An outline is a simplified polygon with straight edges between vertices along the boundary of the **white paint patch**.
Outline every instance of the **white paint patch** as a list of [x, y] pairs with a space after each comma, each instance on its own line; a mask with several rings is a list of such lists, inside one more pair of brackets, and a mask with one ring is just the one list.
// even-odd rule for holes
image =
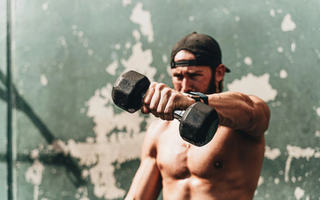
[[146, 11], [142, 9], [143, 5], [140, 1], [133, 9], [130, 18], [131, 21], [140, 25], [140, 30], [142, 34], [148, 37], [148, 42], [150, 43], [154, 41], [154, 36], [153, 27], [151, 21], [151, 15], [149, 11]]
[[315, 158], [320, 158], [320, 152], [318, 150], [314, 155]]
[[294, 192], [295, 198], [298, 200], [299, 200], [304, 196], [305, 192], [304, 190], [299, 187], [297, 187]]
[[121, 62], [127, 70], [135, 70], [145, 75], [151, 80], [153, 80], [154, 76], [156, 73], [156, 68], [150, 66], [153, 60], [152, 53], [151, 49], [147, 49], [144, 51], [143, 51], [141, 42], [139, 42], [132, 46], [132, 54], [128, 59], [128, 60], [121, 59]]
[[[141, 147], [145, 133], [140, 131], [140, 124], [145, 120], [138, 112], [131, 114], [124, 112], [118, 114], [114, 114], [113, 107], [109, 104], [113, 103], [111, 96], [112, 86], [109, 82], [106, 86], [100, 89], [96, 90], [94, 95], [88, 100], [87, 105], [88, 107], [87, 116], [93, 119], [95, 125], [93, 129], [96, 135], [94, 142], [92, 138], [88, 138], [87, 142], [77, 142], [73, 140], [69, 140], [67, 146], [70, 151], [71, 156], [79, 159], [79, 164], [87, 167], [88, 168], [82, 171], [82, 177], [90, 177], [91, 182], [94, 186], [93, 192], [96, 197], [108, 199], [122, 198], [125, 194], [125, 190], [117, 187], [115, 178], [113, 174], [115, 169], [112, 163], [117, 162], [119, 167], [122, 162], [140, 157]], [[122, 132], [108, 136], [114, 129], [122, 130], [126, 130], [126, 132]], [[150, 116], [146, 121], [147, 125], [153, 122], [155, 117]]]
[[291, 43], [291, 51], [294, 52], [295, 52], [296, 48], [296, 43], [292, 42], [294, 43]]
[[92, 56], [93, 54], [93, 50], [91, 49], [90, 48], [87, 52], [89, 56]]
[[296, 24], [292, 21], [291, 16], [290, 14], [286, 14], [281, 24], [281, 29], [283, 32], [292, 31], [296, 28]]
[[262, 185], [264, 182], [264, 178], [261, 176], [260, 175], [258, 182], [258, 186]]
[[286, 70], [284, 69], [282, 69], [279, 74], [280, 78], [284, 79], [287, 78], [288, 75]]
[[121, 48], [121, 44], [119, 43], [118, 43], [114, 45], [114, 47], [117, 51], [118, 50]]
[[168, 75], [171, 77], [172, 77], [172, 70], [170, 65], [168, 65], [166, 69], [168, 70], [166, 70]]
[[253, 62], [251, 58], [249, 57], [245, 57], [244, 59], [244, 63], [249, 66], [252, 65], [252, 61]]
[[316, 137], [320, 137], [320, 130], [316, 130], [315, 135]]
[[320, 107], [318, 107], [317, 109], [316, 107], [316, 112], [319, 117], [320, 117]]
[[130, 42], [127, 42], [125, 45], [126, 50], [127, 49], [131, 48], [131, 46], [132, 46]]
[[277, 51], [280, 53], [284, 52], [283, 51], [283, 47], [278, 47]]
[[293, 158], [299, 159], [300, 158], [306, 158], [306, 159], [308, 162], [310, 158], [314, 156], [315, 152], [315, 150], [309, 147], [305, 149], [303, 149], [300, 147], [288, 145], [287, 146], [286, 148], [288, 152], [288, 157], [286, 162], [285, 171], [285, 178], [284, 176], [285, 182], [288, 182], [289, 180], [289, 172], [291, 167], [291, 163]]
[[271, 9], [270, 12], [269, 12], [272, 17], [275, 17], [275, 10], [273, 9]]
[[79, 187], [77, 190], [77, 193], [75, 195], [76, 199], [83, 200], [90, 200], [88, 197], [88, 190], [87, 188], [82, 186], [83, 187]]
[[135, 29], [135, 31], [134, 29], [132, 34], [133, 36], [136, 40], [137, 41], [139, 41], [141, 36], [139, 31]]
[[230, 13], [230, 11], [226, 8], [224, 8], [222, 9], [225, 15], [229, 15]]
[[130, 5], [132, 4], [132, 0], [122, 0], [122, 3], [123, 7], [127, 7], [125, 6]]
[[46, 2], [42, 4], [42, 10], [44, 11], [48, 10], [48, 9], [50, 2]]
[[167, 63], [168, 61], [168, 56], [164, 54], [163, 56], [162, 54], [162, 59], [163, 63]]
[[65, 48], [67, 48], [68, 45], [67, 44], [66, 40], [64, 36], [60, 36], [57, 40], [57, 42]]
[[272, 149], [268, 146], [266, 146], [265, 149], [265, 157], [271, 160], [275, 160], [277, 158], [281, 155], [281, 152], [279, 148], [276, 148]]
[[65, 155], [65, 156], [69, 154], [69, 149], [65, 144], [63, 141], [59, 140], [56, 140], [52, 142], [52, 146], [53, 150], [57, 153], [61, 153]]
[[115, 61], [111, 63], [111, 64], [107, 66], [105, 70], [107, 71], [105, 72], [107, 72], [111, 75], [115, 76], [116, 74], [116, 69], [117, 69], [119, 65], [117, 64], [119, 63], [118, 60], [115, 60]]
[[40, 77], [40, 81], [43, 86], [47, 86], [48, 82], [47, 78], [43, 73]]
[[43, 172], [45, 168], [43, 164], [38, 160], [36, 159], [31, 167], [29, 167], [25, 174], [25, 178], [27, 182], [33, 184], [34, 186], [33, 196], [33, 200], [38, 200], [39, 196], [39, 185], [41, 184], [43, 175]]
[[241, 92], [245, 94], [249, 94], [258, 96], [260, 98], [264, 101], [266, 102], [271, 101], [275, 99], [277, 95], [277, 90], [273, 89], [269, 82], [270, 75], [268, 74], [267, 73], [261, 76], [254, 76], [254, 75], [250, 73], [246, 76], [242, 76], [241, 80], [235, 79], [232, 83], [228, 84], [227, 85], [228, 90], [231, 91], [236, 91]]

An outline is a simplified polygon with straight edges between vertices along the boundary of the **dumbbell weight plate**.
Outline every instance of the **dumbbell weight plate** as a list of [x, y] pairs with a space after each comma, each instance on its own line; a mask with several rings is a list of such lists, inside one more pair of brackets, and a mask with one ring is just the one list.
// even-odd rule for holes
[[137, 72], [133, 71], [128, 71], [130, 72], [124, 73], [121, 77], [120, 75], [114, 84], [112, 91], [112, 98], [115, 104], [119, 107], [129, 112], [129, 113], [133, 113], [140, 109], [142, 106], [142, 100], [145, 93], [148, 90], [150, 83], [149, 79], [145, 76]]
[[215, 134], [218, 128], [219, 124], [219, 118], [216, 110], [209, 106], [205, 104], [200, 102], [196, 102], [196, 103], [187, 108], [180, 121], [179, 131], [182, 138], [186, 141], [197, 146], [202, 146], [206, 144], [211, 141]]

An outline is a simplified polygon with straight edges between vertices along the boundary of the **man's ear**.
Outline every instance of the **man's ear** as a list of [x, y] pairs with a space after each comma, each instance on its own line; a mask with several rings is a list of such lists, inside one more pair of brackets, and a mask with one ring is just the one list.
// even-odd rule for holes
[[226, 68], [223, 64], [221, 64], [216, 68], [215, 77], [216, 82], [220, 82], [224, 77], [225, 76]]

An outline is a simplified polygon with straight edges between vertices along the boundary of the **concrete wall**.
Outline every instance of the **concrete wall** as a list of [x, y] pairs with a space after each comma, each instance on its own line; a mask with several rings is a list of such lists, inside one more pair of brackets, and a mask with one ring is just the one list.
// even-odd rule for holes
[[[0, 196], [7, 198], [7, 156], [6, 139], [7, 135], [13, 138], [13, 167], [9, 169], [13, 174], [13, 199], [53, 200], [58, 199], [78, 200], [123, 199], [130, 186], [132, 178], [139, 164], [141, 145], [146, 128], [155, 118], [137, 113], [131, 115], [115, 107], [111, 99], [111, 87], [118, 76], [125, 70], [134, 69], [146, 75], [152, 80], [172, 85], [170, 81], [169, 59], [172, 46], [183, 36], [194, 31], [211, 35], [219, 41], [223, 54], [223, 63], [231, 69], [232, 73], [225, 75], [224, 90], [235, 90], [261, 97], [270, 107], [272, 116], [269, 129], [266, 133], [266, 150], [265, 159], [255, 199], [319, 199], [320, 125], [320, 21], [320, 0], [283, 1], [269, 0], [264, 1], [184, 0], [148, 1], [122, 0], [65, 0], [0, 0], [0, 69], [3, 76], [0, 85], [0, 159]], [[6, 79], [8, 66], [7, 51], [7, 1], [12, 6], [9, 24], [12, 28], [11, 40], [12, 48], [9, 68], [12, 74], [13, 117], [11, 122], [7, 117]], [[14, 129], [7, 130], [8, 122]]]

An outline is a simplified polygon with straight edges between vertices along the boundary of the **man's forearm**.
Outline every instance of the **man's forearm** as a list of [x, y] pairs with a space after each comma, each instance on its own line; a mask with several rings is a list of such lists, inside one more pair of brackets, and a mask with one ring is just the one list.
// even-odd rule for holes
[[253, 96], [249, 96], [238, 92], [224, 92], [222, 93], [208, 95], [209, 99], [209, 105], [216, 109], [218, 113], [220, 121], [220, 125], [229, 127], [236, 130], [242, 130], [252, 135], [259, 135], [264, 133], [267, 128], [270, 115], [269, 110], [267, 106], [262, 100], [258, 98]]

